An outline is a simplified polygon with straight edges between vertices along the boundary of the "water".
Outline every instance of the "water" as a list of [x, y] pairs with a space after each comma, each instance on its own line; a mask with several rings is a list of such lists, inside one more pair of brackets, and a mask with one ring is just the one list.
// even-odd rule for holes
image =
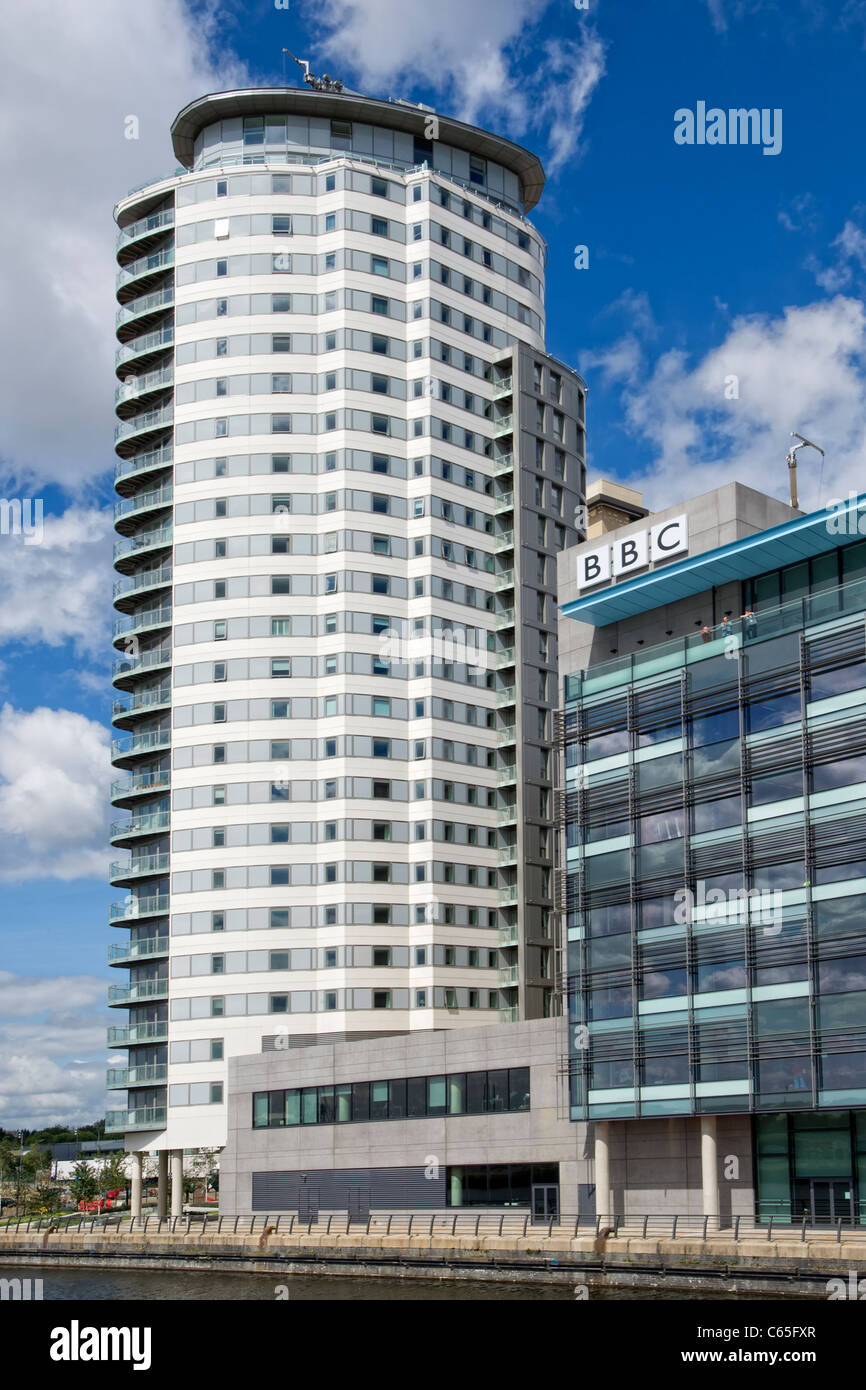
[[[161, 1270], [119, 1270], [27, 1265], [20, 1267], [0, 1265], [0, 1278], [42, 1279], [44, 1301], [100, 1301], [276, 1301], [278, 1288], [288, 1288], [290, 1301], [575, 1301], [574, 1289], [580, 1278], [562, 1285], [525, 1284], [375, 1277], [284, 1275]], [[648, 1289], [591, 1289], [589, 1301], [635, 1300], [640, 1301], [763, 1301], [782, 1297], [781, 1289], [778, 1295], [729, 1294], [719, 1291], [654, 1290]], [[799, 1297], [785, 1289], [785, 1300]]]

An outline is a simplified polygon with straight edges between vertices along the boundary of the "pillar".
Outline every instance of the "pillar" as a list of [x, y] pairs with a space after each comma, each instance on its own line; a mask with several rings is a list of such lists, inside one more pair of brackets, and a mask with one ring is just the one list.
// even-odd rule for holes
[[450, 1201], [451, 1208], [460, 1208], [463, 1204], [463, 1169], [459, 1167], [451, 1167], [449, 1171]]
[[158, 1156], [157, 1216], [159, 1220], [165, 1220], [168, 1214], [168, 1180], [169, 1150], [159, 1150]]
[[701, 1162], [703, 1209], [703, 1216], [718, 1219], [720, 1210], [719, 1199], [717, 1146], [717, 1125], [715, 1116], [703, 1116], [700, 1121], [701, 1143]]
[[612, 1216], [612, 1203], [610, 1177], [610, 1122], [594, 1121], [594, 1151], [596, 1216], [607, 1219]]
[[171, 1151], [171, 1217], [178, 1217], [182, 1216], [183, 1196], [183, 1149], [176, 1149]]
[[140, 1220], [142, 1215], [142, 1191], [143, 1169], [143, 1155], [141, 1151], [131, 1152], [131, 1190], [130, 1197], [131, 1215], [134, 1220]]

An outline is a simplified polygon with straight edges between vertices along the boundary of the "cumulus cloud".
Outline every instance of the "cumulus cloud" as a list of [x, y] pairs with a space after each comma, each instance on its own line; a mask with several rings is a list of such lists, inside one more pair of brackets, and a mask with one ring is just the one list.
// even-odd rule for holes
[[103, 653], [108, 642], [112, 578], [112, 518], [109, 510], [72, 506], [59, 516], [45, 516], [40, 533], [0, 534], [0, 641], [41, 642], [55, 647], [70, 640], [80, 655]]
[[16, 881], [30, 878], [71, 880], [86, 877], [106, 877], [108, 861], [107, 846], [108, 795], [111, 776], [108, 732], [101, 724], [68, 710], [39, 708], [26, 713], [7, 704], [0, 709], [0, 881]]
[[[793, 429], [818, 442], [826, 451], [822, 501], [862, 487], [866, 425], [866, 310], [859, 300], [838, 296], [828, 301], [785, 309], [781, 315], [736, 316], [724, 340], [693, 364], [682, 350], [668, 350], [652, 361], [637, 333], [594, 355], [598, 366], [622, 385], [625, 426], [645, 443], [654, 457], [650, 467], [629, 482], [644, 490], [650, 505], [663, 506], [673, 497], [702, 492], [731, 480], [750, 482], [781, 497], [787, 496], [787, 471], [784, 461]], [[806, 509], [819, 505], [820, 461], [814, 466], [800, 469], [800, 504]]]
[[605, 68], [603, 43], [579, 11], [572, 11], [573, 33], [565, 26], [555, 42], [542, 43], [536, 31], [552, 0], [455, 0], [440, 0], [434, 5], [394, 0], [318, 0], [315, 9], [329, 57], [345, 79], [347, 72], [363, 90], [376, 94], [400, 82], [432, 86], [448, 111], [464, 121], [500, 128], [519, 139], [531, 131], [547, 143], [549, 172], [554, 173], [579, 152], [587, 107]]
[[105, 1112], [105, 981], [90, 975], [37, 978], [0, 971], [0, 1112], [0, 1126], [34, 1128], [54, 1123], [78, 1123]]
[[865, 210], [859, 207], [846, 221], [841, 231], [831, 244], [830, 249], [833, 254], [832, 264], [824, 266], [814, 257], [810, 257], [808, 264], [820, 286], [831, 294], [850, 287], [856, 282], [860, 282], [866, 270], [866, 232], [860, 224]]
[[[179, 108], [198, 94], [247, 81], [246, 72], [230, 58], [218, 65], [209, 56], [217, 9], [210, 2], [192, 12], [181, 0], [150, 0], [144, 5], [118, 4], [116, 0], [28, 0], [4, 29], [4, 79], [0, 89], [0, 126], [8, 135], [0, 145], [0, 187], [15, 190], [0, 226], [0, 315], [7, 326], [7, 349], [0, 381], [0, 472], [29, 486], [31, 481], [54, 481], [71, 489], [106, 469], [112, 460], [114, 275], [113, 205], [133, 186], [175, 170], [167, 127]], [[139, 139], [126, 140], [123, 123], [129, 114], [139, 117]]]

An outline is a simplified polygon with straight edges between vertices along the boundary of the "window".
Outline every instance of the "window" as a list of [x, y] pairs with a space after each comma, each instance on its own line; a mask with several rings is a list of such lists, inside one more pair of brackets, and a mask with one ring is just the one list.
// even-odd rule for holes
[[375, 314], [384, 315], [388, 314], [388, 298], [373, 295], [371, 302], [371, 312]]
[[272, 337], [272, 352], [277, 353], [286, 353], [291, 352], [291, 336], [288, 334], [274, 334]]
[[292, 220], [290, 215], [272, 215], [272, 233], [276, 235], [290, 235], [292, 231]]
[[292, 673], [291, 666], [291, 658], [276, 658], [271, 660], [271, 677], [290, 678]]
[[276, 294], [272, 296], [272, 312], [291, 312], [291, 296], [286, 294]]
[[292, 391], [292, 376], [289, 374], [281, 373], [272, 375], [272, 393], [287, 393]]
[[271, 420], [271, 427], [272, 433], [290, 433], [292, 430], [292, 419], [291, 415], [279, 414], [281, 415], [272, 415]]

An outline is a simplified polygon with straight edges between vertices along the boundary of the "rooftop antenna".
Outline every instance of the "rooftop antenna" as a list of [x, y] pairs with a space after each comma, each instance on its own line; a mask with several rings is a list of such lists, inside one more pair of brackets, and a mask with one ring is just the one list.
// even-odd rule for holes
[[822, 473], [823, 471], [823, 461], [825, 457], [825, 451], [811, 441], [796, 432], [791, 432], [791, 436], [801, 442], [792, 447], [786, 457], [789, 470], [791, 505], [793, 509], [799, 509], [797, 485], [797, 464], [796, 455], [799, 449], [806, 447], [811, 447], [817, 450], [822, 456]]
[[342, 82], [332, 78], [326, 73], [320, 77], [310, 73], [310, 62], [296, 57], [288, 48], [282, 49], [285, 81], [285, 56], [289, 57], [293, 62], [303, 69], [304, 75], [304, 83], [316, 91], [341, 93], [344, 89]]

